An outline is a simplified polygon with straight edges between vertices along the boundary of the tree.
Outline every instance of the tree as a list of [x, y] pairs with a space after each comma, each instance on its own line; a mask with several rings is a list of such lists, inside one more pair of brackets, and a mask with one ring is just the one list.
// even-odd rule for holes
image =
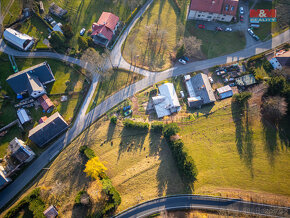
[[170, 138], [172, 136], [177, 134], [180, 130], [180, 129], [176, 123], [172, 123], [164, 125], [163, 130], [163, 134], [166, 138]]
[[279, 95], [281, 94], [287, 89], [287, 85], [286, 80], [283, 76], [274, 76], [276, 77], [272, 77], [268, 82], [269, 87], [268, 88], [268, 94], [273, 96], [275, 95]]
[[88, 48], [88, 42], [86, 38], [84, 37], [79, 36], [78, 38], [78, 42], [80, 50], [84, 50]]
[[242, 105], [243, 105], [251, 98], [252, 94], [249, 92], [244, 92], [237, 94], [233, 95], [233, 101], [234, 101]]
[[185, 55], [190, 57], [201, 58], [202, 56], [201, 50], [202, 40], [195, 38], [197, 37], [191, 36], [189, 37], [184, 38], [185, 54]]
[[55, 49], [60, 49], [65, 47], [65, 38], [63, 34], [61, 32], [57, 31], [53, 31], [52, 33], [51, 31], [51, 38], [49, 40], [51, 46]]
[[98, 157], [95, 157], [87, 161], [86, 167], [84, 171], [87, 175], [88, 176], [92, 177], [93, 179], [97, 179], [105, 175], [105, 172], [107, 169], [101, 162]]
[[116, 124], [117, 122], [117, 117], [115, 115], [111, 117], [110, 121], [111, 123]]
[[177, 59], [182, 57], [185, 53], [184, 43], [183, 45], [182, 43], [181, 47], [179, 47], [177, 51], [176, 56]]
[[262, 105], [262, 113], [264, 117], [276, 123], [280, 120], [281, 120], [284, 115], [286, 115], [287, 109], [287, 104], [285, 98], [278, 96], [273, 96], [271, 97], [265, 98], [265, 99]]
[[73, 36], [72, 26], [70, 24], [66, 24], [62, 26], [62, 30], [64, 35], [67, 39], [71, 39]]

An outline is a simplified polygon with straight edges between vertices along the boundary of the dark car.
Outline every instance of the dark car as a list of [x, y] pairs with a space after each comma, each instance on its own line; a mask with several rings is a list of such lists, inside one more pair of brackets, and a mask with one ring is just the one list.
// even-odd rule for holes
[[222, 31], [224, 30], [220, 27], [216, 27], [216, 31]]
[[243, 22], [244, 20], [244, 16], [242, 15], [240, 15], [240, 21]]
[[189, 58], [185, 56], [182, 56], [181, 59], [185, 60], [187, 63], [189, 60]]
[[203, 29], [205, 28], [205, 25], [200, 24], [199, 23], [198, 28]]

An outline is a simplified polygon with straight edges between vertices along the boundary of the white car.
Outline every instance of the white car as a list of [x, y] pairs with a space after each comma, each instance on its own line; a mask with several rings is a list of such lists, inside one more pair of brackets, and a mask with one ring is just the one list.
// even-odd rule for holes
[[253, 36], [254, 34], [254, 32], [250, 29], [247, 30], [250, 35]]
[[186, 61], [182, 59], [177, 60], [180, 62], [178, 63], [185, 64], [186, 64]]
[[180, 94], [183, 99], [184, 97], [185, 96], [183, 91], [180, 91]]
[[240, 14], [243, 15], [244, 13], [244, 9], [245, 8], [241, 7], [239, 9]]
[[213, 77], [208, 77], [209, 80], [212, 85], [214, 82], [212, 78]]
[[229, 27], [225, 29], [225, 31], [232, 32], [232, 28]]
[[82, 28], [80, 32], [80, 35], [83, 36], [86, 30], [85, 28]]

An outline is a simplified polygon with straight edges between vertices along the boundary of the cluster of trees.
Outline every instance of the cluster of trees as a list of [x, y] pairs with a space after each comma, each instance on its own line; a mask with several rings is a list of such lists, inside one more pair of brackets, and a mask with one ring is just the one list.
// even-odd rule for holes
[[94, 45], [93, 39], [89, 36], [85, 37], [79, 36], [78, 39], [79, 49], [81, 50], [85, 50], [90, 47], [94, 47], [95, 43]]
[[143, 122], [134, 122], [134, 121], [129, 119], [125, 119], [123, 122], [124, 126], [127, 128], [134, 128], [138, 129], [147, 130], [149, 129], [149, 123]]
[[180, 129], [176, 123], [165, 124], [163, 130], [163, 134], [167, 141], [171, 150], [178, 167], [180, 173], [184, 181], [190, 183], [196, 181], [197, 173], [197, 169], [193, 159], [187, 153], [184, 149], [184, 144], [182, 140], [180, 139], [176, 140], [172, 140], [171, 137], [172, 136], [176, 135], [180, 130]]
[[73, 33], [71, 24], [64, 24], [62, 27], [62, 29], [63, 33], [62, 33], [58, 31], [54, 31], [51, 33], [51, 37], [49, 40], [50, 44], [54, 49], [58, 51], [61, 50], [68, 48], [69, 41], [70, 41], [73, 36]]
[[45, 209], [45, 204], [41, 198], [40, 195], [40, 188], [37, 188], [32, 191], [32, 192], [19, 202], [16, 206], [12, 208], [5, 214], [4, 218], [17, 217], [19, 216], [21, 211], [26, 210], [27, 207], [33, 213], [33, 217], [37, 217], [41, 218], [44, 217], [43, 213]]
[[202, 58], [203, 55], [201, 50], [202, 40], [198, 39], [194, 36], [188, 36], [190, 37], [186, 37], [178, 43], [178, 48], [176, 53], [176, 57], [177, 59], [180, 58], [185, 55], [186, 56], [193, 58]]

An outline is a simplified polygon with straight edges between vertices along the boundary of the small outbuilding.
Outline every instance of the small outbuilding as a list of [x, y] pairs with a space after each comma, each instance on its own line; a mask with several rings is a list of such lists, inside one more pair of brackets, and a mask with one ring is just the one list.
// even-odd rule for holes
[[14, 157], [20, 164], [24, 163], [28, 163], [29, 162], [35, 157], [35, 153], [21, 140], [16, 137], [9, 143], [9, 145], [8, 150], [12, 157]]
[[67, 10], [65, 10], [60, 7], [53, 2], [53, 3], [50, 4], [49, 12], [54, 15], [60, 18], [62, 18], [66, 13], [67, 15]]
[[56, 208], [52, 205], [50, 207], [46, 209], [43, 213], [46, 218], [54, 218], [58, 216], [58, 212]]
[[50, 99], [45, 93], [44, 95], [43, 95], [38, 98], [38, 102], [39, 102], [44, 111], [45, 112], [50, 113], [52, 112], [54, 108], [54, 104], [53, 103]]
[[62, 33], [63, 34], [62, 28], [62, 24], [60, 23], [58, 23], [53, 27], [53, 31], [57, 31]]
[[10, 28], [8, 28], [4, 31], [3, 35], [5, 40], [6, 40], [11, 44], [20, 49], [26, 51], [30, 49], [33, 46], [34, 42], [34, 38]]
[[21, 124], [24, 124], [30, 121], [31, 119], [31, 118], [27, 113], [27, 111], [23, 108], [21, 108], [17, 110], [17, 115], [19, 120]]
[[256, 84], [256, 80], [254, 75], [250, 74], [246, 75], [245, 75], [241, 77], [236, 78], [236, 83], [238, 86], [242, 86], [245, 87], [250, 86], [254, 84]]
[[232, 88], [228, 85], [217, 89], [217, 95], [221, 98], [219, 99], [223, 99], [233, 96], [233, 92]]
[[42, 147], [58, 136], [62, 133], [68, 128], [68, 124], [58, 112], [56, 112], [44, 121], [29, 131], [29, 135], [28, 136], [30, 140], [40, 147]]

